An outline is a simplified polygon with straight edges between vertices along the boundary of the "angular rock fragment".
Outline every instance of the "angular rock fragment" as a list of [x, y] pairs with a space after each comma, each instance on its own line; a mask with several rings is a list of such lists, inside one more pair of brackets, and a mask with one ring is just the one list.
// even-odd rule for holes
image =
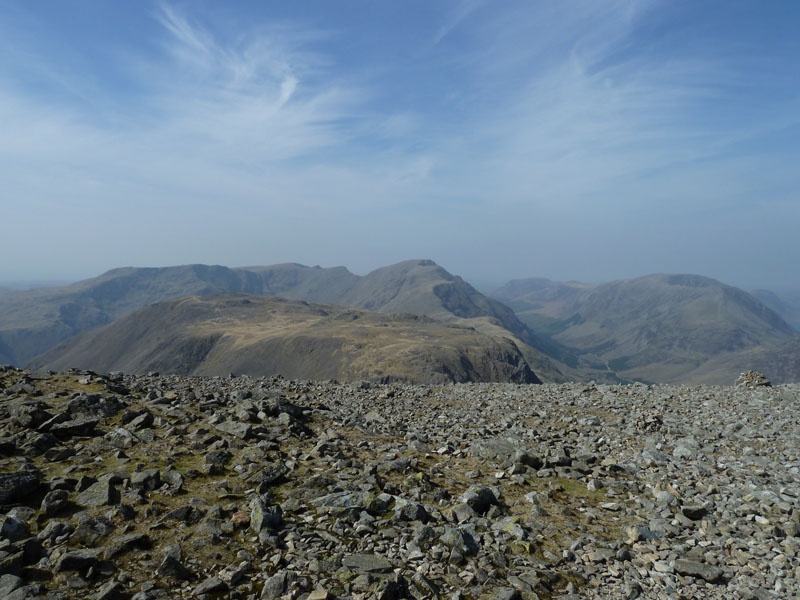
[[91, 436], [94, 432], [96, 427], [101, 420], [97, 418], [84, 417], [59, 423], [54, 425], [49, 428], [49, 433], [58, 438], [67, 438], [75, 436]]
[[99, 551], [91, 549], [84, 549], [66, 552], [61, 556], [55, 566], [55, 572], [75, 571], [84, 572], [93, 567], [97, 566], [99, 562]]
[[342, 564], [346, 567], [358, 572], [365, 573], [387, 573], [392, 571], [393, 567], [392, 563], [382, 557], [371, 554], [356, 554], [347, 556], [342, 559]]
[[199, 596], [207, 594], [223, 592], [228, 591], [228, 586], [219, 576], [210, 577], [194, 588], [192, 594], [195, 596]]
[[475, 485], [470, 487], [461, 497], [461, 501], [467, 504], [478, 514], [484, 514], [494, 505], [498, 504], [497, 498], [492, 490], [484, 486]]
[[192, 579], [192, 572], [182, 564], [179, 559], [171, 555], [166, 555], [158, 568], [157, 573], [160, 577], [164, 577], [173, 578], [179, 580], [188, 580]]
[[93, 484], [76, 496], [76, 503], [81, 506], [100, 506], [113, 505], [119, 502], [120, 496], [119, 492], [110, 481], [100, 481]]
[[722, 578], [723, 570], [718, 567], [697, 561], [685, 559], [675, 559], [673, 566], [675, 571], [683, 575], [688, 575], [701, 578], [710, 583], [718, 582]]

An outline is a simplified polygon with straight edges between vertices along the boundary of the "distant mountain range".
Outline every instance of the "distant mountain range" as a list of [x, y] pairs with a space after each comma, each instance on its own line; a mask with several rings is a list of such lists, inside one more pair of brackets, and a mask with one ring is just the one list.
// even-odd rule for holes
[[730, 383], [729, 373], [713, 378], [705, 372], [706, 363], [719, 355], [773, 347], [789, 342], [798, 334], [784, 319], [753, 296], [743, 291], [703, 276], [659, 274], [595, 285], [573, 282], [554, 282], [544, 279], [513, 280], [493, 293], [494, 297], [508, 303], [528, 326], [569, 348], [578, 356], [577, 372], [602, 374], [603, 369], [622, 379], [655, 382], [690, 382], [702, 380], [717, 383]]
[[490, 382], [540, 383], [515, 344], [507, 339], [485, 335], [467, 327], [412, 315], [389, 315], [372, 311], [245, 294], [223, 293], [172, 300], [153, 304], [101, 328], [80, 334], [34, 360], [31, 367], [61, 370], [72, 367], [139, 373], [158, 371], [166, 374], [205, 375], [247, 374], [257, 376], [280, 374], [288, 378], [391, 381], [430, 383], [481, 381]]
[[[0, 293], [0, 363], [24, 364], [79, 334], [102, 327], [153, 304], [180, 298], [225, 293], [246, 294], [357, 308], [386, 315], [406, 314], [430, 317], [440, 323], [471, 327], [478, 334], [515, 346], [533, 372], [544, 381], [558, 382], [568, 380], [731, 383], [731, 371], [765, 364], [763, 371], [777, 381], [800, 381], [794, 356], [799, 353], [796, 330], [772, 308], [751, 294], [709, 278], [693, 275], [656, 275], [598, 284], [531, 279], [513, 280], [488, 297], [430, 260], [409, 260], [359, 276], [342, 267], [320, 268], [291, 263], [270, 266], [231, 268], [220, 266], [194, 265], [158, 268], [122, 268], [67, 286]], [[138, 353], [145, 345], [132, 344], [134, 356], [117, 357], [117, 364], [153, 367]], [[758, 295], [788, 315], [793, 305], [759, 290]], [[66, 366], [71, 355], [61, 353], [33, 363]], [[321, 347], [322, 332], [334, 332], [324, 321], [314, 324], [314, 347]], [[161, 312], [137, 312], [137, 321], [160, 318]], [[112, 331], [138, 331], [148, 325], [126, 321], [125, 328]], [[90, 354], [70, 344], [72, 356], [88, 360]], [[276, 350], [279, 336], [273, 323], [268, 343]], [[281, 345], [281, 350], [299, 365], [300, 357]], [[86, 338], [104, 347], [113, 347], [99, 338]], [[177, 338], [185, 339], [187, 334], [167, 328]], [[227, 363], [215, 355], [214, 368]], [[193, 364], [191, 370], [204, 370], [208, 365]], [[328, 372], [343, 372], [343, 367], [334, 365]], [[459, 343], [473, 344], [461, 334]], [[108, 365], [95, 355], [94, 364]], [[465, 369], [477, 377], [478, 369]], [[232, 333], [216, 331], [229, 339]], [[362, 317], [363, 324], [375, 317]]]
[[365, 276], [355, 275], [343, 267], [324, 268], [292, 264], [230, 269], [222, 266], [193, 265], [158, 268], [122, 268], [64, 287], [39, 289], [0, 295], [0, 362], [22, 364], [75, 335], [99, 327], [151, 304], [180, 297], [227, 292], [245, 293], [356, 307], [386, 313], [405, 313], [428, 316], [442, 321], [467, 325], [488, 335], [510, 339], [518, 346], [533, 369], [549, 380], [563, 380], [563, 376], [537, 345], [548, 346], [548, 340], [541, 340], [522, 323], [508, 307], [476, 291], [473, 287], [429, 260], [410, 260], [376, 270]]

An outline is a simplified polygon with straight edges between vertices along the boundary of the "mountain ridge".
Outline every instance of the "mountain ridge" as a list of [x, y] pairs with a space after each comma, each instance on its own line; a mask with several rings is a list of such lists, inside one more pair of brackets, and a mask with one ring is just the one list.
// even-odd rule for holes
[[219, 265], [190, 264], [171, 267], [122, 267], [110, 270], [97, 277], [61, 287], [0, 295], [0, 353], [4, 347], [5, 362], [22, 364], [75, 335], [107, 324], [150, 304], [178, 297], [226, 292], [248, 293], [330, 304], [339, 304], [383, 312], [420, 314], [451, 322], [466, 323], [489, 335], [509, 338], [520, 346], [533, 369], [551, 380], [564, 379], [546, 355], [535, 347], [539, 340], [516, 316], [513, 311], [498, 301], [481, 294], [461, 278], [451, 274], [431, 260], [417, 258], [377, 269], [363, 276], [355, 275], [344, 267], [321, 268], [289, 263], [257, 267], [230, 268]]
[[541, 383], [511, 340], [488, 336], [468, 327], [412, 315], [394, 315], [337, 305], [327, 305], [267, 296], [227, 292], [174, 299], [149, 305], [106, 326], [79, 334], [31, 362], [34, 368], [59, 369], [73, 368], [136, 373], [155, 371], [178, 375], [226, 375], [231, 372], [255, 376], [283, 375], [287, 378], [390, 381], [402, 381], [414, 383], [485, 382]]
[[574, 351], [579, 357], [579, 369], [603, 367], [625, 379], [668, 383], [682, 381], [691, 373], [699, 377], [704, 363], [717, 355], [788, 342], [797, 332], [776, 313], [747, 292], [702, 275], [658, 273], [631, 279], [595, 284], [553, 282], [542, 278], [512, 281], [494, 292], [494, 296], [510, 305], [524, 322]]

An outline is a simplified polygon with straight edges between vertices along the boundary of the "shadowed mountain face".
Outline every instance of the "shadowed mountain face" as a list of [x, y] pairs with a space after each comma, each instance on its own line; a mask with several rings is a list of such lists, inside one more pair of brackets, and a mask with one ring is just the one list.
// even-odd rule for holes
[[77, 336], [33, 361], [35, 368], [64, 369], [74, 367], [101, 371], [150, 372], [189, 375], [224, 375], [232, 372], [257, 376], [280, 374], [290, 378], [392, 381], [427, 383], [483, 381], [492, 382], [540, 383], [512, 340], [488, 336], [467, 327], [410, 315], [389, 315], [371, 311], [251, 295], [226, 293], [177, 299], [151, 305], [108, 325]]
[[751, 292], [752, 295], [778, 314], [792, 326], [796, 331], [800, 332], [800, 292], [783, 292], [779, 294], [768, 290], [759, 289]]
[[343, 267], [325, 268], [286, 264], [263, 267], [228, 268], [221, 266], [193, 265], [159, 268], [127, 268], [115, 269], [95, 278], [58, 288], [47, 288], [0, 295], [0, 350], [6, 363], [23, 364], [74, 335], [104, 325], [147, 305], [178, 297], [226, 292], [238, 292], [357, 307], [387, 313], [407, 313], [430, 316], [439, 320], [467, 324], [489, 335], [511, 338], [518, 342], [531, 366], [552, 380], [561, 376], [547, 357], [535, 348], [539, 341], [508, 307], [479, 293], [467, 283], [428, 260], [412, 260], [376, 270], [365, 276], [355, 275]]
[[512, 306], [523, 321], [580, 354], [580, 369], [603, 367], [623, 378], [659, 382], [688, 382], [699, 376], [706, 361], [720, 354], [787, 342], [795, 333], [780, 316], [749, 294], [706, 277], [691, 275], [653, 275], [596, 285], [550, 282], [546, 280], [519, 280], [502, 287], [494, 295]]

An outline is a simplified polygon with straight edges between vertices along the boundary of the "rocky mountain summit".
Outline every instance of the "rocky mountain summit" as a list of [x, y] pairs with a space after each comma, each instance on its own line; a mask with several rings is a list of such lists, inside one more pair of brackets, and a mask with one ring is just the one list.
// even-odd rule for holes
[[533, 599], [538, 598], [792, 598], [798, 596], [800, 537], [800, 385], [770, 386], [755, 374], [745, 375], [734, 387], [470, 384], [424, 385], [294, 381], [281, 378], [100, 375], [88, 371], [32, 372], [3, 366], [0, 377], [0, 595], [8, 600], [77, 598], [154, 600], [179, 598], [296, 599], [367, 598]]

